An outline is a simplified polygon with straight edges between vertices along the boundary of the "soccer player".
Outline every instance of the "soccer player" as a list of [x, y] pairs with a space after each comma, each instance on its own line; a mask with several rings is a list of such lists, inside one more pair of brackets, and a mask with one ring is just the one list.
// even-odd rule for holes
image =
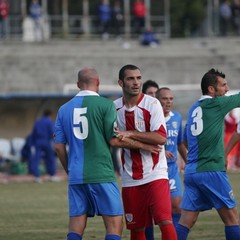
[[[145, 240], [145, 227], [152, 225], [152, 218], [162, 231], [162, 240], [176, 240], [177, 236], [172, 222], [170, 192], [168, 177], [167, 164], [164, 147], [160, 153], [152, 153], [148, 151], [132, 150], [126, 147], [122, 149], [122, 161], [123, 165], [122, 180], [122, 196], [125, 214], [127, 229], [130, 229], [131, 240]], [[141, 92], [142, 82], [142, 77], [139, 67], [132, 65], [125, 65], [120, 69], [118, 81], [124, 96], [114, 101], [117, 111], [118, 127], [120, 131], [125, 131], [118, 134], [123, 138], [128, 137], [135, 141], [155, 145], [164, 145], [166, 142], [166, 127], [162, 108], [160, 103], [156, 98], [146, 95]]]
[[215, 208], [225, 225], [225, 232], [226, 240], [240, 240], [240, 231], [238, 214], [232, 188], [229, 181], [226, 171], [224, 156], [224, 143], [223, 139], [224, 125], [224, 118], [227, 113], [233, 109], [240, 106], [240, 93], [229, 96], [224, 96], [229, 89], [225, 78], [225, 74], [211, 68], [202, 78], [201, 83], [202, 96], [189, 110], [186, 128], [184, 132], [184, 138], [188, 147], [188, 153], [184, 176], [184, 190], [181, 208], [182, 208], [181, 217], [176, 228], [178, 237], [178, 240], [184, 240], [188, 237], [189, 231], [197, 220], [199, 212]]
[[182, 192], [181, 181], [177, 163], [178, 155], [178, 151], [185, 163], [187, 158], [187, 152], [186, 148], [183, 143], [182, 122], [182, 118], [179, 112], [173, 111], [172, 110], [174, 98], [172, 91], [168, 87], [164, 87], [159, 89], [156, 93], [156, 97], [160, 102], [162, 106], [166, 123], [167, 131], [167, 142], [165, 146], [165, 149], [168, 166], [169, 181], [170, 187], [172, 207], [172, 214], [174, 226], [178, 223], [181, 215], [181, 211], [180, 207], [182, 196]]
[[227, 157], [228, 155], [234, 147], [240, 140], [240, 121], [237, 126], [237, 127], [236, 131], [234, 131], [229, 140], [229, 141], [226, 146], [225, 151], [226, 169], [228, 164], [227, 161]]
[[[157, 83], [154, 81], [152, 80], [148, 80], [144, 82], [142, 86], [142, 91], [143, 93], [153, 97], [156, 97], [156, 93], [159, 87]], [[145, 228], [145, 232], [146, 240], [154, 240], [154, 228], [152, 224], [151, 226], [149, 226]]]
[[[182, 196], [182, 192], [181, 181], [177, 163], [178, 155], [178, 151], [185, 163], [187, 154], [186, 148], [183, 143], [182, 126], [182, 118], [179, 112], [172, 111], [172, 109], [174, 98], [172, 91], [168, 87], [163, 87], [158, 89], [156, 93], [156, 97], [160, 102], [162, 106], [166, 123], [167, 131], [167, 142], [165, 145], [165, 152], [167, 160], [169, 181], [171, 197], [172, 207], [172, 215], [174, 226], [178, 223], [181, 215], [181, 211], [180, 207]], [[147, 240], [154, 240], [153, 234], [154, 232], [153, 226], [146, 228], [145, 232]]]
[[[95, 69], [91, 68], [84, 68], [78, 72], [78, 80], [77, 85], [80, 91], [75, 97], [60, 107], [55, 124], [55, 149], [62, 165], [68, 175], [68, 180], [69, 184], [68, 189], [69, 211], [69, 231], [67, 235], [67, 240], [81, 240], [87, 223], [87, 218], [95, 215], [101, 215], [103, 219], [106, 230], [105, 240], [120, 240], [123, 226], [123, 213], [121, 197], [118, 185], [116, 179], [110, 151], [110, 146], [134, 148], [140, 148], [145, 151], [149, 151], [153, 154], [157, 153], [161, 150], [155, 143], [155, 146], [134, 141], [126, 136], [123, 140], [121, 135], [115, 131], [116, 127], [116, 109], [112, 101], [98, 95], [99, 85], [99, 76]], [[67, 145], [69, 149], [67, 153]]]
[[143, 93], [151, 96], [154, 97], [156, 96], [156, 93], [159, 87], [157, 83], [155, 81], [151, 80], [148, 80], [144, 82], [142, 86], [142, 91]]

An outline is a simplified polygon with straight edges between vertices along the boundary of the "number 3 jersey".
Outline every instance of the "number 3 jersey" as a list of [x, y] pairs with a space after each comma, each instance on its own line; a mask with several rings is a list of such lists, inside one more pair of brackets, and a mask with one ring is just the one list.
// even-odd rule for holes
[[223, 141], [224, 133], [224, 118], [227, 113], [233, 109], [240, 106], [240, 93], [235, 95], [227, 96], [212, 97], [204, 95], [190, 108], [188, 115], [187, 123], [184, 132], [184, 140], [186, 140], [188, 145], [188, 152], [187, 163], [185, 169], [185, 174], [190, 173], [210, 171], [225, 171], [224, 146], [224, 139]]
[[91, 91], [80, 91], [75, 97], [60, 107], [56, 120], [55, 127], [55, 142], [57, 143], [68, 144], [69, 148], [68, 156], [69, 184], [95, 183], [108, 182], [116, 181], [109, 145], [109, 140], [115, 135], [114, 128], [116, 125], [116, 109], [112, 101], [102, 97], [96, 93]]
[[[142, 94], [138, 101], [137, 105], [131, 108], [127, 108], [124, 104], [124, 99], [120, 98], [114, 101], [117, 111], [117, 121], [118, 127], [120, 131], [135, 130], [141, 132], [156, 132], [165, 137], [166, 137], [166, 126], [162, 108], [159, 101], [157, 99], [147, 95]], [[164, 147], [162, 147], [162, 151], [158, 154], [152, 154], [149, 152], [143, 150], [133, 149], [128, 149], [126, 148], [122, 149], [122, 163], [123, 167], [122, 180], [122, 186], [125, 187], [132, 186], [136, 186], [148, 183], [158, 179], [168, 179], [167, 164], [166, 160]]]

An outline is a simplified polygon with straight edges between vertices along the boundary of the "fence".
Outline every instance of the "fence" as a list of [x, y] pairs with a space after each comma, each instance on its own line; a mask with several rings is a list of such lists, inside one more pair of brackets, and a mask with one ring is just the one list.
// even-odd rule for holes
[[[83, 21], [84, 21], [83, 16], [76, 15], [72, 15], [68, 16], [67, 23], [64, 20], [62, 15], [54, 15], [45, 17], [49, 26], [50, 32], [51, 37], [69, 37], [84, 36], [88, 35], [94, 37], [100, 33], [99, 25], [99, 21], [97, 16], [89, 16], [88, 21], [88, 30], [87, 34], [84, 30]], [[168, 38], [170, 34], [169, 24], [164, 16], [151, 16], [150, 21], [153, 27], [155, 32], [161, 37]], [[9, 18], [9, 38], [21, 37], [23, 33], [23, 24], [24, 18], [19, 15], [10, 15]], [[130, 19], [129, 34], [130, 37], [134, 36], [133, 25], [133, 19]], [[121, 28], [121, 32], [124, 36], [125, 32], [125, 26], [123, 21]], [[114, 26], [110, 24], [109, 32], [110, 30], [110, 34], [114, 34]]]

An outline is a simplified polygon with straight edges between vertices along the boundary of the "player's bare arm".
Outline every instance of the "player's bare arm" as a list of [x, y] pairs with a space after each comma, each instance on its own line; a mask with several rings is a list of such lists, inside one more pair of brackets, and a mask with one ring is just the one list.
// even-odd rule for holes
[[68, 159], [67, 152], [65, 144], [55, 144], [55, 150], [63, 167], [66, 173], [68, 174]]
[[143, 143], [154, 145], [163, 145], [165, 144], [167, 139], [163, 136], [159, 134], [160, 133], [153, 131], [155, 132], [140, 132], [135, 130], [133, 131], [126, 131], [124, 132], [118, 131], [118, 136], [122, 136], [123, 140], [126, 137], [130, 138], [134, 140], [137, 140]]
[[187, 162], [187, 149], [185, 144], [183, 143], [182, 143], [178, 145], [178, 151], [180, 154], [182, 158], [185, 163]]
[[162, 151], [162, 147], [158, 145], [154, 145], [143, 143], [139, 141], [131, 139], [132, 138], [124, 137], [124, 140], [121, 136], [119, 137], [115, 137], [110, 140], [110, 145], [114, 147], [126, 148], [133, 149], [140, 149], [151, 152], [151, 153], [156, 154], [157, 154]]

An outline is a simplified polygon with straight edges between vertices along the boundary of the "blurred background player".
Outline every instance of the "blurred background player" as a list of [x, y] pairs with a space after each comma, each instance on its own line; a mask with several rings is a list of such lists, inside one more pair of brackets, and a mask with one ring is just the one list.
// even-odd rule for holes
[[31, 143], [35, 150], [31, 159], [32, 159], [32, 163], [30, 164], [31, 168], [31, 171], [35, 178], [35, 181], [39, 183], [42, 182], [39, 169], [41, 162], [42, 159], [44, 159], [47, 172], [49, 174], [51, 182], [52, 181], [57, 181], [57, 177], [55, 176], [56, 172], [56, 160], [54, 148], [53, 144], [54, 124], [53, 117], [53, 113], [50, 109], [46, 109], [43, 113], [43, 116], [35, 122], [31, 135]]
[[[225, 149], [232, 135], [236, 130], [237, 126], [237, 119], [234, 113], [234, 110], [232, 110], [225, 116], [224, 121], [224, 141]], [[228, 164], [227, 165], [227, 169], [231, 170], [235, 170], [237, 167], [236, 163], [237, 163], [238, 156], [238, 152], [239, 144], [236, 144], [235, 146], [231, 148], [231, 151], [226, 155]]]
[[156, 95], [156, 93], [159, 87], [157, 83], [155, 81], [151, 80], [148, 80], [144, 82], [142, 86], [142, 93], [149, 95], [153, 97], [157, 96]]
[[237, 125], [237, 127], [235, 131], [233, 131], [232, 135], [230, 137], [228, 142], [225, 147], [225, 153], [226, 167], [228, 168], [229, 163], [229, 159], [228, 156], [231, 152], [234, 147], [236, 147], [237, 144], [239, 144], [240, 138], [240, 121]]

